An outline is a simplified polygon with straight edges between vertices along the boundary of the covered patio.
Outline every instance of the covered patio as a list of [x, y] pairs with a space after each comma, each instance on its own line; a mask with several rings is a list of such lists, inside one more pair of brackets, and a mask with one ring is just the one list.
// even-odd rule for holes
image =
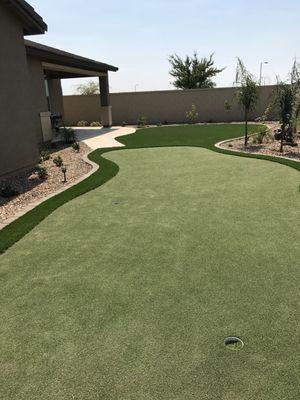
[[115, 72], [119, 70], [117, 67], [80, 56], [28, 40], [25, 40], [26, 51], [28, 58], [35, 62], [38, 60], [39, 66], [44, 77], [45, 81], [44, 93], [47, 98], [48, 110], [40, 113], [44, 141], [46, 141], [52, 136], [51, 123], [51, 114], [64, 114], [63, 105], [63, 97], [61, 83], [62, 79], [93, 77], [98, 77], [100, 93], [99, 98], [99, 119], [104, 128], [112, 126], [112, 108], [110, 104], [109, 87], [109, 71]]

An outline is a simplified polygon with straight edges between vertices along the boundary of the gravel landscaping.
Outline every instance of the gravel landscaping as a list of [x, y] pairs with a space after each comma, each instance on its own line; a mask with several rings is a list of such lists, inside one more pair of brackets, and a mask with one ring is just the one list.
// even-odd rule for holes
[[[62, 187], [75, 181], [82, 176], [86, 174], [92, 169], [91, 165], [85, 162], [81, 157], [90, 152], [90, 148], [85, 144], [81, 142], [79, 152], [77, 152], [69, 145], [61, 144], [57, 144], [57, 148], [50, 150], [50, 159], [40, 164], [47, 169], [48, 177], [44, 180], [39, 178], [33, 169], [19, 174], [6, 180], [5, 183], [19, 194], [10, 198], [0, 197], [0, 224], [5, 222], [21, 211], [32, 203], [44, 198], [61, 189]], [[59, 156], [63, 159], [64, 164], [67, 168], [67, 183], [64, 183], [64, 177], [62, 171], [53, 163], [53, 159]]]
[[256, 143], [256, 135], [251, 136], [249, 139], [248, 145], [246, 148], [244, 145], [244, 138], [239, 138], [224, 142], [220, 144], [220, 148], [221, 147], [228, 150], [258, 154], [263, 154], [273, 156], [287, 157], [293, 160], [300, 160], [300, 137], [299, 132], [295, 140], [295, 146], [285, 145], [282, 152], [279, 151], [280, 147], [280, 141], [276, 141], [274, 138], [274, 129], [279, 127], [274, 124], [267, 137], [265, 137], [262, 143]]

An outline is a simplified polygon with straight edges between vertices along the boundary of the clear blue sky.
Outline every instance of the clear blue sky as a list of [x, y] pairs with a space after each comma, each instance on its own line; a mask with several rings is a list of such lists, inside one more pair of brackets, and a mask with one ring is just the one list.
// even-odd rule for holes
[[[106, 1], [92, 0], [83, 1], [79, 0], [28, 0], [43, 17], [49, 27], [49, 31], [46, 35], [33, 37], [31, 39], [81, 55], [118, 66], [119, 72], [110, 74], [111, 92], [132, 91], [137, 83], [139, 90], [173, 89], [170, 83], [168, 56], [174, 52], [183, 56], [196, 50], [200, 56], [208, 56], [211, 52], [215, 52], [216, 66], [227, 67], [225, 71], [218, 75], [215, 80], [218, 86], [231, 86], [234, 78], [237, 55], [241, 57], [250, 71], [258, 77], [260, 61], [269, 61], [264, 67], [265, 84], [274, 83], [276, 74], [285, 79], [295, 56], [300, 56], [300, 2], [296, 0], [226, 0], [110, 0]], [[64, 93], [71, 94], [74, 90], [74, 86], [81, 80], [65, 80], [64, 85]]]

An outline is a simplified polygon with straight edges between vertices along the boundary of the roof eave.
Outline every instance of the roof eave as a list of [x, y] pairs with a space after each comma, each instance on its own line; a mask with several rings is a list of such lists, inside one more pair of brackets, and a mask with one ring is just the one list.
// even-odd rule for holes
[[116, 72], [120, 69], [119, 68], [108, 64], [97, 62], [93, 62], [92, 60], [84, 59], [77, 59], [71, 56], [67, 56], [63, 54], [60, 55], [56, 53], [46, 50], [40, 49], [33, 47], [26, 43], [26, 51], [28, 55], [39, 58], [43, 61], [51, 62], [56, 64], [69, 66], [77, 68], [86, 69], [90, 71], [101, 72], [105, 72], [109, 71]]
[[43, 20], [41, 16], [35, 12], [35, 11], [26, 1], [14, 0], [8, 0], [8, 4], [12, 9], [13, 12], [18, 15], [19, 18], [23, 21], [24, 27], [24, 35], [31, 35], [44, 34], [48, 30], [48, 26]]

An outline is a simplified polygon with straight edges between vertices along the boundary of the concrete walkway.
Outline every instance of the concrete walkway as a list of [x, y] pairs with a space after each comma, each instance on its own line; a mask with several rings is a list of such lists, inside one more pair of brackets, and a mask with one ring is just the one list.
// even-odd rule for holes
[[76, 131], [76, 135], [78, 140], [83, 142], [92, 149], [102, 148], [119, 147], [125, 146], [116, 140], [117, 137], [126, 135], [134, 133], [136, 129], [132, 127], [120, 127], [116, 126], [109, 128], [101, 128], [103, 127], [95, 128], [87, 127], [82, 128], [74, 127], [72, 128]]

